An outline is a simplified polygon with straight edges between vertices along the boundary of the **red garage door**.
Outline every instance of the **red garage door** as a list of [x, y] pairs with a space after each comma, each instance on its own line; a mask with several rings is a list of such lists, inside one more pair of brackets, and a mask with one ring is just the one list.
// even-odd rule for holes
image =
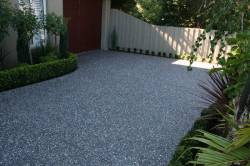
[[102, 6], [102, 0], [64, 0], [64, 17], [68, 19], [69, 21], [69, 47], [70, 51], [77, 53], [90, 50], [98, 49], [100, 48], [101, 38], [101, 28]]

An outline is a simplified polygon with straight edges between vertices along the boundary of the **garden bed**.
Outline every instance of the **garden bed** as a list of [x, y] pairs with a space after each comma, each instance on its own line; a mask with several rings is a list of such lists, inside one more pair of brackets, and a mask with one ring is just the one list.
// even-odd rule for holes
[[[211, 122], [208, 120], [202, 119], [198, 119], [194, 124], [191, 130], [183, 137], [178, 146], [173, 156], [173, 157], [168, 166], [179, 166], [188, 165], [187, 163], [194, 160], [198, 151], [199, 150], [193, 149], [190, 148], [195, 147], [202, 147], [205, 145], [197, 141], [190, 140], [190, 138], [196, 135], [197, 134], [197, 130], [200, 130], [209, 131], [209, 130], [211, 126]], [[203, 116], [209, 110], [205, 109], [206, 110], [202, 111], [201, 116]]]
[[71, 54], [68, 58], [64, 59], [59, 59], [33, 65], [25, 65], [21, 66], [11, 69], [0, 71], [0, 92], [3, 91], [16, 88], [19, 87], [43, 81], [60, 76], [61, 76], [74, 71], [77, 67], [77, 58], [75, 55]]

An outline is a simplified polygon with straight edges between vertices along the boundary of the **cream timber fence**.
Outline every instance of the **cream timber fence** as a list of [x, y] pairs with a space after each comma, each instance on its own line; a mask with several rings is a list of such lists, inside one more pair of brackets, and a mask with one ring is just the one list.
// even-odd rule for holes
[[[176, 27], [166, 26], [158, 26], [149, 24], [141, 20], [127, 14], [119, 10], [115, 9], [111, 9], [110, 25], [109, 36], [109, 47], [112, 48], [112, 37], [115, 30], [116, 38], [116, 44], [117, 48], [128, 50], [136, 50], [139, 52], [140, 49], [143, 53], [147, 52], [149, 53], [160, 54], [164, 53], [169, 55], [169, 54], [181, 56], [190, 54], [192, 50], [192, 47], [195, 42], [197, 38], [205, 29], [193, 28]], [[202, 47], [198, 50], [198, 54], [202, 59], [206, 59], [210, 53], [210, 49], [209, 34], [206, 34], [207, 40], [203, 41]], [[218, 54], [219, 46], [218, 44], [216, 47], [214, 56]]]

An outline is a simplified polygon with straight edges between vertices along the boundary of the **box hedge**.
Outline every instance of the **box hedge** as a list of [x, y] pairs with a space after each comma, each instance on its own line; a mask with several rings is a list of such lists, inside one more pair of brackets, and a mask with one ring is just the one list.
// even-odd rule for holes
[[32, 65], [25, 65], [17, 67], [12, 69], [0, 71], [0, 92], [3, 91], [7, 90], [12, 89], [30, 84], [39, 82], [53, 78], [64, 75], [73, 71], [77, 68], [77, 58], [75, 55], [71, 54], [67, 59], [60, 59], [43, 63]]

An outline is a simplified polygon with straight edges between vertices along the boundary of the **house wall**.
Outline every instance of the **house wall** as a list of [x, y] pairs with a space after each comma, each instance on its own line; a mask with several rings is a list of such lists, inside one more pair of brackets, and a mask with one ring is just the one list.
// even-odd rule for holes
[[[15, 32], [10, 28], [9, 32], [9, 36], [3, 41], [3, 47], [6, 51], [8, 54], [8, 55], [5, 60], [4, 62], [4, 66], [7, 67], [12, 67], [16, 65], [17, 63], [17, 59], [16, 44], [17, 36], [16, 32]], [[11, 3], [13, 7], [16, 7], [17, 3], [17, 0], [10, 0]]]
[[102, 37], [101, 42], [101, 49], [106, 50], [108, 50], [109, 37], [110, 21], [111, 4], [111, 0], [103, 0], [102, 3], [103, 3], [102, 6], [102, 32], [101, 39]]
[[47, 12], [50, 13], [54, 12], [54, 13], [58, 15], [63, 16], [63, 0], [47, 0]]

